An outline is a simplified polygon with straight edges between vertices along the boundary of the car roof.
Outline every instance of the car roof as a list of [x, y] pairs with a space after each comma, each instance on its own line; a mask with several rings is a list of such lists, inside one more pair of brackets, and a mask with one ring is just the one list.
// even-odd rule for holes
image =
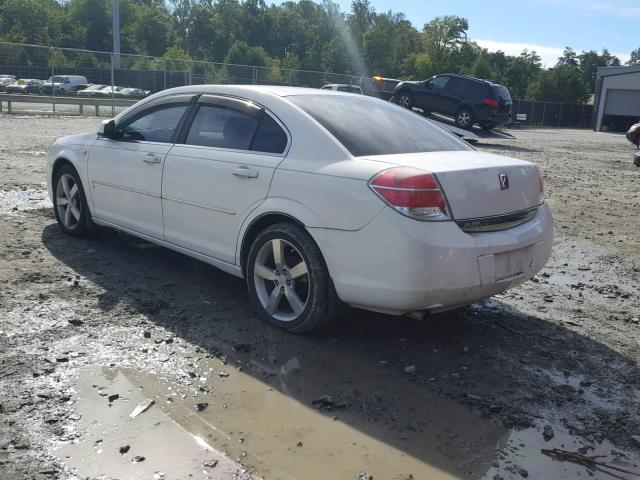
[[502, 85], [490, 80], [480, 78], [468, 75], [452, 74], [443, 74], [438, 76], [449, 76], [456, 77], [468, 80], [480, 82], [493, 86], [502, 86]]
[[344, 92], [337, 92], [329, 90], [323, 90], [316, 88], [285, 86], [261, 85], [234, 85], [212, 84], [206, 84], [204, 85], [197, 85], [173, 88], [159, 92], [164, 94], [196, 92], [206, 94], [208, 93], [213, 94], [227, 93], [231, 94], [235, 93], [240, 94], [244, 92], [266, 93], [282, 97], [302, 95], [344, 95]]

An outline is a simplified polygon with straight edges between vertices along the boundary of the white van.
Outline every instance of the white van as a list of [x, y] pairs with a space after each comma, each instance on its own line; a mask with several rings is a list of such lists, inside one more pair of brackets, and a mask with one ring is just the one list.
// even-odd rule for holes
[[361, 87], [356, 85], [346, 84], [327, 84], [320, 88], [326, 90], [331, 90], [345, 92], [359, 94], [363, 94]]
[[42, 90], [43, 94], [51, 94], [51, 89], [53, 88], [55, 93], [65, 93], [77, 90], [77, 85], [85, 85], [88, 83], [86, 77], [77, 75], [53, 75], [43, 85]]

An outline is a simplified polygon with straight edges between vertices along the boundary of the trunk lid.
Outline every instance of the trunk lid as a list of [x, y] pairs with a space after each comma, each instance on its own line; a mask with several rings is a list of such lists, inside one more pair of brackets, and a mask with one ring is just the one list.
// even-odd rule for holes
[[540, 184], [536, 165], [528, 162], [508, 157], [475, 151], [451, 151], [375, 156], [368, 159], [383, 162], [387, 164], [407, 166], [421, 169], [434, 174], [441, 186], [455, 221], [500, 216], [533, 208], [539, 204]]

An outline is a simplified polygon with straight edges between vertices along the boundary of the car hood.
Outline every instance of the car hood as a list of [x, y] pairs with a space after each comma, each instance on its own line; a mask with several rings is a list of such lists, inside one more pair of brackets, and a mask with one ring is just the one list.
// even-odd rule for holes
[[60, 138], [53, 145], [60, 146], [67, 146], [76, 145], [87, 146], [91, 146], [97, 137], [97, 132], [86, 132], [88, 133], [78, 134], [72, 135]]

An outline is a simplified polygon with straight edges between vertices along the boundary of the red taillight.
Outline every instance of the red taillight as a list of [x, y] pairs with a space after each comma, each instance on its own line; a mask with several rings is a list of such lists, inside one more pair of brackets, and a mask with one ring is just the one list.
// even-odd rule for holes
[[498, 109], [498, 101], [490, 98], [485, 98], [483, 101], [484, 104], [489, 106], [495, 109]]
[[434, 175], [412, 167], [396, 167], [382, 172], [370, 181], [370, 188], [395, 209], [406, 216], [422, 220], [450, 220], [446, 201]]

